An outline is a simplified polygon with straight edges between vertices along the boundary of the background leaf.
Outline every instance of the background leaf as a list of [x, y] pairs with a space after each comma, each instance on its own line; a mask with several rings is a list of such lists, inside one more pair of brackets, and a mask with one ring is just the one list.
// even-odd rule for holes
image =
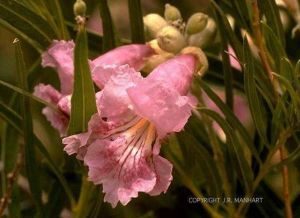
[[145, 41], [144, 32], [143, 19], [140, 0], [128, 0], [129, 14], [130, 18], [131, 34], [132, 43], [144, 43]]
[[75, 67], [74, 68], [74, 84], [73, 93], [71, 101], [71, 114], [68, 132], [69, 135], [75, 134], [81, 132], [85, 132], [87, 129], [87, 125], [90, 118], [97, 110], [96, 107], [95, 93], [92, 79], [88, 61], [88, 56], [87, 39], [86, 32], [84, 27], [79, 27], [74, 54]]
[[107, 2], [107, 0], [98, 0], [99, 4], [99, 9], [102, 20], [103, 32], [102, 43], [103, 41], [103, 50], [104, 52], [109, 50], [115, 48], [116, 45], [115, 40], [115, 34], [114, 27], [112, 19], [109, 8]]
[[[39, 171], [37, 162], [36, 157], [34, 145], [34, 139], [32, 121], [30, 105], [29, 99], [28, 99], [23, 96], [21, 98], [21, 112], [23, 119], [22, 125], [24, 134], [24, 146], [25, 166], [27, 177], [29, 182], [29, 186], [33, 196], [37, 211], [38, 216], [42, 216], [43, 211], [42, 207], [41, 196], [41, 185]], [[16, 55], [17, 72], [18, 74], [20, 87], [26, 90], [28, 89], [26, 74], [26, 70], [20, 43], [18, 39], [15, 39], [14, 43], [16, 50], [15, 49]]]

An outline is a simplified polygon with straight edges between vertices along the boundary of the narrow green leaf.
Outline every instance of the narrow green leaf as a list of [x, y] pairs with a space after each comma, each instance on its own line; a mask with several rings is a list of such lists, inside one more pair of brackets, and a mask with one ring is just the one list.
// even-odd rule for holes
[[228, 42], [226, 31], [223, 26], [222, 23], [220, 14], [216, 14], [216, 19], [221, 38], [221, 46], [222, 52], [221, 50], [222, 57], [223, 69], [224, 77], [225, 93], [226, 99], [226, 103], [231, 110], [233, 109], [234, 102], [233, 93], [233, 76], [232, 74], [230, 62], [229, 55], [226, 51], [227, 51], [229, 45]]
[[277, 73], [280, 75], [284, 77], [289, 81], [289, 83], [293, 85], [294, 83], [299, 82], [295, 79], [294, 75], [294, 71], [293, 67], [291, 63], [288, 58], [282, 57], [280, 61], [280, 73]]
[[131, 31], [131, 35], [132, 43], [145, 43], [144, 30], [143, 22], [143, 18], [140, 0], [128, 0], [129, 13], [130, 19]]
[[[56, 175], [69, 199], [72, 205], [76, 202], [75, 201], [72, 193], [67, 182], [57, 166], [46, 149], [43, 145], [41, 141], [34, 134], [34, 144], [43, 156], [48, 162], [55, 175]], [[23, 118], [13, 110], [1, 102], [0, 103], [0, 117], [3, 119], [13, 127], [19, 134], [23, 135], [23, 130], [19, 127], [21, 126], [23, 122]]]
[[300, 104], [300, 98], [298, 94], [296, 92], [291, 84], [287, 79], [280, 75], [275, 73], [273, 73], [274, 77], [275, 75], [279, 80], [289, 93], [293, 102], [295, 107], [299, 106]]
[[[34, 145], [33, 146], [34, 140], [33, 129], [31, 113], [30, 107], [30, 103], [29, 99], [28, 99], [21, 95], [21, 112], [23, 119], [22, 125], [24, 136], [24, 146], [25, 168], [29, 185], [36, 207], [38, 216], [42, 216], [43, 211], [42, 209], [41, 194], [40, 177], [36, 157]], [[26, 77], [25, 65], [22, 52], [21, 47], [19, 40], [15, 39], [14, 43], [15, 47], [16, 59], [17, 71], [19, 79], [18, 79], [20, 87], [25, 90], [28, 90], [27, 78]]]
[[224, 30], [226, 30], [226, 33], [228, 37], [230, 44], [233, 48], [238, 58], [238, 59], [242, 60], [242, 45], [241, 43], [233, 31], [227, 18], [225, 14], [222, 10], [214, 0], [211, 0], [212, 5], [215, 9], [216, 13], [220, 15], [222, 23], [219, 23], [224, 26]]
[[16, 113], [16, 112], [6, 105], [1, 101], [0, 102], [0, 116], [14, 128], [18, 130], [20, 133], [21, 129], [20, 130], [21, 123], [21, 119], [22, 119], [20, 115]]
[[66, 25], [64, 21], [65, 20], [63, 14], [61, 6], [59, 0], [46, 1], [44, 0], [45, 4], [49, 6], [51, 13], [53, 13], [52, 16], [54, 16], [56, 22], [58, 27], [59, 33], [60, 31], [60, 37], [58, 38], [67, 40], [70, 38], [68, 30]]
[[10, 89], [18, 93], [19, 93], [24, 96], [31, 98], [31, 99], [40, 103], [51, 108], [52, 109], [58, 112], [60, 112], [57, 107], [57, 106], [50, 103], [40, 98], [35, 96], [31, 93], [23, 89], [10, 84], [1, 80], [0, 81], [0, 85], [1, 85]]
[[280, 170], [282, 167], [290, 164], [296, 161], [297, 160], [299, 160], [300, 154], [300, 146], [298, 146], [294, 151], [287, 156], [284, 160], [273, 166], [272, 165], [272, 169], [276, 170]]
[[279, 40], [279, 42], [282, 46], [283, 48], [285, 45], [285, 37], [283, 27], [280, 19], [279, 8], [276, 4], [274, 0], [266, 0], [262, 1], [258, 1], [260, 8], [261, 13], [264, 14], [268, 24], [275, 33]]
[[48, 197], [48, 201], [45, 207], [45, 217], [43, 218], [50, 218], [57, 217], [58, 213], [59, 215], [64, 206], [64, 199], [65, 197], [62, 189], [57, 181], [55, 181], [54, 184], [51, 185], [51, 189], [50, 189]]
[[91, 116], [97, 111], [96, 106], [94, 86], [92, 81], [90, 69], [89, 70], [88, 56], [87, 37], [85, 29], [83, 26], [79, 26], [79, 29], [76, 41], [76, 44], [74, 52], [74, 56], [75, 64], [74, 68], [75, 72], [74, 79], [74, 89], [71, 101], [71, 114], [68, 132], [70, 135], [81, 132], [85, 132], [87, 129], [88, 122]]
[[286, 53], [283, 46], [282, 45], [279, 38], [278, 37], [270, 27], [265, 22], [261, 22], [261, 24], [262, 30], [266, 45], [270, 55], [270, 59], [272, 60], [274, 68], [278, 72], [280, 71], [280, 67], [281, 59], [286, 57]]
[[255, 70], [253, 58], [251, 53], [249, 47], [247, 40], [244, 40], [244, 57], [243, 59], [245, 64], [244, 67], [244, 76], [245, 90], [253, 120], [255, 126], [260, 136], [265, 143], [267, 143], [266, 128], [265, 116], [262, 110], [263, 108], [257, 92], [256, 83], [254, 78]]
[[178, 140], [180, 143], [182, 149], [185, 148], [187, 152], [183, 152], [184, 156], [184, 161], [183, 163], [185, 167], [185, 171], [191, 173], [190, 177], [196, 180], [195, 175], [200, 175], [199, 169], [201, 169], [201, 173], [204, 180], [205, 180], [205, 184], [208, 188], [208, 193], [209, 191], [210, 196], [217, 196], [221, 195], [221, 189], [219, 189], [223, 186], [219, 183], [222, 181], [219, 174], [215, 163], [211, 154], [198, 142], [194, 136], [185, 132], [183, 132], [178, 135]]
[[[1, 139], [1, 160], [3, 164], [3, 170], [1, 171], [2, 181], [2, 193], [4, 193], [7, 187], [6, 186], [6, 181], [8, 173], [12, 172], [15, 166], [19, 152], [19, 146], [18, 139], [19, 141], [19, 136], [17, 132], [11, 125], [7, 123], [8, 124], [4, 125], [3, 131], [3, 135]], [[8, 209], [10, 217], [14, 217], [18, 218], [21, 217], [19, 189], [18, 189], [16, 184], [14, 184], [12, 193], [11, 198], [13, 199], [8, 206]]]
[[103, 47], [102, 45], [103, 49], [104, 52], [112, 49], [115, 48], [116, 45], [115, 40], [114, 27], [113, 22], [109, 8], [107, 2], [107, 0], [98, 0], [99, 4], [99, 8], [101, 19], [102, 17], [103, 35], [102, 39]]
[[224, 119], [217, 113], [209, 109], [205, 108], [199, 108], [200, 113], [204, 113], [209, 116], [218, 123], [223, 130], [226, 135], [226, 142], [234, 155], [234, 160], [232, 161], [236, 162], [237, 172], [239, 174], [240, 174], [246, 189], [247, 190], [251, 190], [252, 187], [253, 175], [252, 171], [249, 165], [246, 160], [244, 153], [244, 151], [242, 150], [237, 138], [232, 129]]
[[294, 69], [293, 74], [293, 82], [297, 90], [300, 90], [299, 73], [300, 75], [300, 60], [298, 60]]
[[57, 37], [49, 24], [40, 16], [24, 6], [24, 5], [15, 0], [0, 0], [0, 11], [1, 9], [0, 18], [0, 24], [19, 35], [19, 36], [25, 40], [40, 52], [46, 47], [47, 47], [52, 40]]
[[288, 96], [289, 96], [287, 92], [286, 92], [278, 99], [277, 104], [273, 112], [272, 113], [271, 132], [271, 145], [275, 145], [276, 141], [277, 141], [278, 135], [281, 129], [286, 127], [286, 126], [289, 122], [290, 121], [286, 118], [290, 115], [288, 114], [286, 105], [288, 101]]
[[251, 152], [260, 164], [261, 162], [258, 152], [252, 142], [253, 141], [250, 136], [246, 129], [243, 125], [226, 104], [213, 92], [205, 82], [199, 79], [197, 79], [201, 87], [210, 98], [218, 107], [223, 113], [225, 115], [226, 119], [232, 128], [239, 132], [240, 135], [242, 136], [243, 140], [247, 145]]

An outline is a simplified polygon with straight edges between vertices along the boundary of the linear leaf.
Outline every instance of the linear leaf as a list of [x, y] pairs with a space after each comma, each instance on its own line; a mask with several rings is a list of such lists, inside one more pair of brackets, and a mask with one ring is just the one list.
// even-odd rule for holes
[[232, 150], [232, 152], [234, 156], [234, 161], [236, 162], [237, 172], [239, 174], [240, 174], [245, 185], [246, 190], [250, 190], [252, 188], [253, 174], [249, 165], [245, 157], [244, 152], [241, 148], [239, 144], [238, 140], [232, 129], [224, 119], [217, 113], [209, 109], [205, 108], [200, 108], [199, 111], [209, 116], [218, 123], [223, 130], [226, 135], [226, 142], [229, 146], [228, 149]]
[[109, 8], [107, 2], [107, 0], [98, 0], [99, 4], [99, 9], [102, 20], [103, 32], [102, 43], [103, 41], [103, 50], [104, 52], [112, 49], [115, 48], [116, 45], [115, 40], [114, 27], [113, 22]]
[[285, 37], [283, 27], [280, 19], [279, 8], [276, 4], [274, 0], [265, 0], [263, 1], [258, 1], [261, 11], [266, 17], [267, 22], [278, 38], [281, 45], [283, 48], [285, 45]]
[[[1, 139], [1, 160], [3, 164], [3, 169], [1, 173], [2, 177], [2, 193], [4, 193], [4, 189], [5, 191], [7, 187], [6, 185], [6, 181], [8, 173], [12, 172], [16, 164], [17, 159], [19, 152], [19, 136], [16, 130], [8, 123], [6, 123], [3, 128], [3, 136]], [[12, 200], [8, 206], [8, 209], [10, 217], [14, 217], [18, 218], [21, 217], [19, 189], [18, 189], [16, 184], [13, 185], [13, 190], [11, 196]], [[16, 96], [17, 95], [13, 95], [11, 100], [10, 102], [10, 106], [16, 107], [17, 105], [15, 104]]]
[[277, 72], [278, 70], [279, 72], [280, 68], [281, 59], [286, 57], [286, 53], [278, 37], [270, 27], [265, 22], [261, 22], [262, 30], [265, 40], [266, 45], [274, 63], [273, 65], [274, 65]]
[[[60, 183], [67, 195], [71, 204], [75, 203], [73, 195], [71, 191], [67, 182], [57, 166], [46, 149], [43, 145], [41, 141], [34, 134], [34, 144], [40, 152], [45, 158], [48, 162], [50, 167], [53, 171], [54, 173], [57, 177]], [[23, 135], [23, 130], [19, 127], [21, 126], [23, 122], [23, 118], [13, 110], [12, 109], [1, 102], [0, 103], [0, 117], [3, 119], [13, 127], [19, 134]]]
[[[211, 196], [219, 196], [221, 193], [220, 187], [221, 187], [220, 181], [222, 181], [218, 173], [216, 165], [211, 154], [198, 142], [194, 136], [185, 132], [183, 132], [178, 135], [178, 141], [180, 142], [182, 151], [184, 147], [187, 151], [183, 153], [185, 160], [184, 159], [185, 172], [191, 172], [191, 178], [195, 177], [194, 175], [200, 174], [199, 170], [201, 169], [201, 173], [203, 176], [209, 192]], [[193, 179], [196, 180], [196, 178]]]
[[[20, 106], [23, 119], [22, 125], [24, 136], [24, 146], [25, 168], [29, 185], [36, 207], [38, 216], [42, 216], [43, 211], [42, 208], [41, 195], [40, 176], [37, 163], [34, 145], [33, 146], [34, 141], [33, 128], [29, 99], [28, 99], [21, 95], [21, 102]], [[17, 71], [19, 79], [18, 79], [20, 87], [25, 90], [28, 90], [28, 86], [27, 81], [25, 70], [25, 65], [22, 52], [21, 47], [19, 40], [15, 39], [14, 43], [15, 47], [16, 63], [17, 67]]]
[[223, 25], [229, 40], [230, 44], [233, 48], [238, 58], [238, 59], [242, 60], [242, 45], [241, 43], [233, 31], [227, 18], [225, 14], [215, 1], [216, 0], [211, 0], [212, 5], [215, 9], [216, 13], [219, 14], [222, 19], [219, 20], [223, 23], [220, 24]]
[[252, 142], [253, 141], [250, 136], [246, 129], [243, 125], [230, 109], [217, 95], [213, 92], [205, 82], [199, 79], [197, 79], [201, 87], [209, 97], [218, 107], [221, 111], [222, 111], [231, 127], [238, 131], [241, 136], [254, 156], [257, 160], [257, 161], [261, 162], [259, 155], [257, 151]]
[[254, 63], [252, 55], [250, 51], [249, 46], [247, 40], [244, 40], [244, 57], [243, 59], [245, 64], [244, 67], [244, 75], [245, 91], [248, 101], [254, 124], [260, 136], [265, 143], [267, 143], [265, 118], [264, 114], [262, 110], [261, 102], [258, 95], [255, 81], [254, 77], [255, 71]]
[[95, 94], [94, 87], [89, 66], [88, 60], [88, 56], [87, 37], [85, 29], [83, 26], [79, 26], [79, 30], [77, 35], [76, 44], [74, 52], [75, 65], [74, 67], [75, 71], [74, 80], [74, 89], [71, 101], [71, 114], [68, 132], [70, 135], [73, 134], [86, 131], [88, 122], [91, 116], [97, 111], [96, 107]]
[[57, 37], [51, 27], [43, 18], [26, 7], [22, 4], [15, 0], [0, 0], [0, 11], [1, 9], [0, 18], [0, 24], [19, 35], [22, 38], [30, 44], [40, 52], [49, 45], [52, 40]]
[[224, 78], [225, 92], [226, 100], [226, 104], [230, 107], [228, 108], [233, 109], [234, 102], [233, 93], [233, 77], [230, 63], [229, 56], [229, 55], [226, 51], [228, 48], [228, 41], [226, 31], [223, 25], [222, 24], [221, 17], [218, 13], [216, 16], [216, 19], [221, 38], [221, 46], [222, 52], [221, 50], [223, 67]]
[[10, 89], [18, 93], [19, 93], [24, 96], [31, 98], [31, 99], [40, 103], [51, 108], [52, 109], [57, 111], [58, 113], [59, 111], [55, 105], [48, 102], [40, 98], [35, 96], [31, 93], [23, 89], [10, 84], [1, 80], [0, 81], [0, 85], [1, 85]]
[[46, 3], [45, 4], [49, 6], [51, 12], [55, 18], [56, 24], [57, 22], [58, 29], [60, 33], [60, 39], [64, 39], [66, 40], [70, 38], [68, 30], [66, 25], [64, 21], [64, 18], [61, 6], [59, 0], [54, 0], [50, 1], [42, 0]]
[[140, 0], [128, 0], [129, 13], [130, 19], [131, 31], [131, 35], [132, 43], [145, 43], [144, 30], [143, 21], [143, 17], [142, 13]]

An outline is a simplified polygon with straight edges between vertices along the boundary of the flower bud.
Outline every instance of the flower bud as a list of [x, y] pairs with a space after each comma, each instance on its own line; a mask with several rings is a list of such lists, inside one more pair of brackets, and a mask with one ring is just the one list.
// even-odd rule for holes
[[215, 40], [217, 30], [215, 22], [210, 18], [208, 18], [207, 24], [205, 29], [200, 32], [189, 36], [188, 41], [188, 43], [189, 45], [198, 47], [203, 48], [211, 43]]
[[170, 53], [165, 51], [160, 48], [156, 39], [151, 41], [147, 43], [155, 52], [155, 54], [146, 59], [146, 62], [143, 68], [143, 72], [149, 73], [160, 64], [164, 62], [173, 57], [174, 57], [174, 54]]
[[207, 58], [204, 52], [200, 48], [196, 47], [186, 47], [179, 53], [184, 54], [190, 54], [194, 55], [197, 59], [197, 74], [201, 76], [205, 75], [204, 74], [207, 70], [209, 65], [208, 62]]
[[160, 48], [168, 52], [174, 53], [178, 53], [186, 44], [184, 36], [174, 27], [172, 26], [166, 26], [160, 31], [159, 32], [157, 35], [158, 44]]
[[181, 19], [182, 19], [181, 13], [180, 12], [176, 7], [169, 4], [166, 4], [165, 7], [164, 16], [167, 21], [175, 21]]
[[85, 16], [86, 12], [86, 5], [84, 1], [82, 0], [76, 0], [76, 1], [73, 7], [73, 11], [76, 17], [77, 16]]
[[207, 24], [208, 16], [205, 14], [200, 12], [192, 15], [189, 19], [187, 23], [186, 30], [187, 34], [191, 35], [194, 34], [201, 32], [206, 26]]
[[157, 14], [152, 13], [152, 14], [145, 15], [143, 19], [145, 32], [146, 36], [150, 39], [152, 39], [156, 38], [157, 33], [164, 27], [168, 25], [165, 19], [159, 15]]

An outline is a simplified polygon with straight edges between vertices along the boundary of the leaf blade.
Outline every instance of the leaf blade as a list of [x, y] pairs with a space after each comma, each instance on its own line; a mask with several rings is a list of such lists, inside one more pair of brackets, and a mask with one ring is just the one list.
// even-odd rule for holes
[[[30, 104], [29, 100], [23, 96], [21, 96], [21, 114], [23, 118], [22, 126], [24, 135], [24, 146], [25, 168], [31, 193], [32, 193], [33, 197], [36, 207], [38, 216], [42, 216], [43, 211], [42, 208], [41, 194], [42, 192], [39, 172], [35, 152], [33, 137], [33, 127], [31, 113]], [[26, 90], [28, 89], [27, 79], [25, 74], [26, 70], [20, 43], [16, 38], [14, 42], [15, 47], [15, 51], [17, 67], [17, 71], [19, 79], [18, 80], [20, 87]]]
[[145, 43], [144, 30], [143, 17], [141, 9], [141, 4], [140, 0], [128, 0], [129, 13], [130, 19], [131, 31], [131, 35], [132, 43]]
[[75, 72], [74, 79], [73, 94], [71, 100], [71, 115], [68, 130], [69, 135], [81, 132], [85, 132], [87, 129], [88, 122], [90, 118], [97, 110], [96, 106], [95, 93], [92, 79], [91, 74], [89, 67], [88, 58], [87, 37], [85, 28], [83, 26], [79, 26], [79, 31], [77, 35], [76, 44], [74, 52], [74, 58], [75, 62], [74, 65]]

